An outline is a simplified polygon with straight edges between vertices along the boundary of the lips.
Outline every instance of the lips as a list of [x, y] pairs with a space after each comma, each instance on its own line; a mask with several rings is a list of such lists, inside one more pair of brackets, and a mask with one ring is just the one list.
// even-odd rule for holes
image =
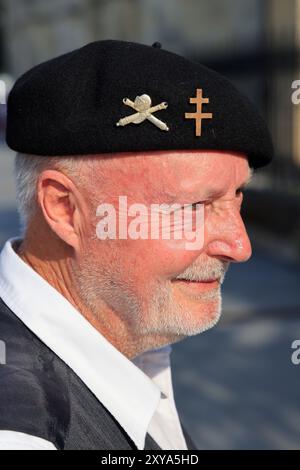
[[207, 292], [207, 291], [215, 289], [219, 287], [220, 280], [218, 279], [210, 279], [201, 281], [197, 281], [185, 279], [175, 279], [171, 281], [173, 284], [186, 291], [191, 293], [196, 292]]

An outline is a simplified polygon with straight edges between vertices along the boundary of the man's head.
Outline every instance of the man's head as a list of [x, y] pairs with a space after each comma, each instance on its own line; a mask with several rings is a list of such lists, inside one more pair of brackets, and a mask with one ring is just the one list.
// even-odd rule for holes
[[[107, 40], [95, 42], [34, 67], [18, 79], [9, 95], [6, 140], [11, 149], [26, 155], [17, 157], [17, 175], [20, 209], [24, 212], [28, 227], [23, 245], [23, 257], [87, 317], [90, 322], [127, 355], [133, 356], [139, 352], [201, 332], [217, 322], [221, 309], [220, 286], [230, 262], [246, 261], [252, 251], [240, 216], [241, 188], [251, 176], [251, 170], [266, 165], [273, 157], [272, 143], [265, 123], [253, 106], [228, 80], [206, 67], [160, 48], [130, 42]], [[106, 217], [104, 207], [109, 211], [108, 238], [103, 231]], [[137, 221], [135, 217], [137, 207], [143, 207]], [[191, 243], [191, 236], [196, 235], [197, 243]], [[168, 229], [170, 236], [164, 237], [164, 229]], [[165, 223], [165, 209], [170, 219]], [[186, 207], [191, 208], [186, 219]]]
[[[251, 248], [240, 213], [242, 198], [242, 188], [249, 180], [251, 173], [246, 155], [231, 152], [165, 151], [105, 156], [98, 156], [58, 159], [18, 156], [17, 166], [20, 170], [19, 181], [24, 181], [24, 161], [29, 161], [36, 171], [37, 183], [36, 197], [28, 204], [24, 199], [25, 191], [19, 194], [31, 209], [27, 232], [28, 241], [34, 237], [36, 257], [47, 259], [59, 257], [66, 260], [72, 286], [67, 286], [91, 314], [100, 320], [109, 334], [117, 336], [119, 331], [130, 332], [131, 337], [136, 338], [143, 349], [148, 347], [177, 341], [185, 336], [197, 334], [213, 326], [219, 318], [221, 311], [221, 284], [230, 262], [246, 261], [251, 255]], [[203, 245], [195, 250], [186, 249], [185, 239], [139, 239], [112, 239], [100, 240], [96, 234], [98, 221], [97, 208], [100, 204], [107, 203], [115, 206], [118, 224], [126, 214], [120, 214], [119, 196], [127, 196], [128, 207], [138, 202], [149, 208], [151, 204], [204, 205], [204, 236]], [[127, 222], [128, 226], [132, 219], [129, 215]], [[140, 225], [147, 221], [141, 218]]]

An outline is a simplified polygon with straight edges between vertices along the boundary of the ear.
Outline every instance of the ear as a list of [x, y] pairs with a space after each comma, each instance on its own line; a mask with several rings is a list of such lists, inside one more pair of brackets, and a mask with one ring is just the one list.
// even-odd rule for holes
[[86, 218], [87, 210], [83, 196], [71, 179], [59, 171], [55, 170], [46, 170], [41, 173], [39, 177], [37, 191], [39, 204], [44, 216], [45, 220], [54, 233], [63, 241], [75, 249], [75, 251], [79, 251], [81, 244], [81, 238], [85, 230]]

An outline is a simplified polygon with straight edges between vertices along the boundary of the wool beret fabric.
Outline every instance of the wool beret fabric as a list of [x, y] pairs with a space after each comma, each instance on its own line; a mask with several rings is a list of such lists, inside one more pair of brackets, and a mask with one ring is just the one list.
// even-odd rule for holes
[[[250, 166], [254, 168], [263, 166], [271, 161], [273, 153], [272, 141], [265, 123], [253, 105], [225, 78], [211, 69], [160, 48], [124, 41], [107, 40], [97, 41], [36, 66], [21, 76], [16, 82], [9, 95], [7, 107], [7, 123], [6, 138], [8, 146], [15, 151], [36, 155], [58, 156], [165, 150], [218, 150], [240, 152], [248, 156]], [[120, 119], [135, 113], [134, 109], [124, 104], [123, 99], [127, 98], [134, 102], [136, 97], [147, 94], [151, 99], [151, 107], [166, 102], [168, 106], [153, 113], [154, 117], [166, 124], [169, 130], [162, 130], [147, 118], [138, 124], [130, 123], [124, 126], [117, 125]], [[190, 99], [196, 96], [197, 89], [201, 89], [204, 97], [210, 101], [202, 105], [202, 113], [212, 113], [212, 118], [201, 119], [201, 136], [196, 136], [196, 123], [194, 118], [186, 118], [185, 113], [196, 113], [196, 104], [190, 103]]]

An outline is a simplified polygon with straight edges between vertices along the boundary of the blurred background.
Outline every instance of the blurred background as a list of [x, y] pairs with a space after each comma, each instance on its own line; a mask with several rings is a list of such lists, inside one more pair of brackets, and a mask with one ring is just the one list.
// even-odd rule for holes
[[219, 324], [212, 330], [173, 346], [174, 384], [178, 408], [187, 427], [200, 449], [287, 449], [300, 448], [300, 365], [293, 365], [291, 343], [300, 336], [300, 106], [292, 103], [292, 82], [300, 79], [300, 0], [290, 0], [105, 0], [0, 0], [0, 247], [8, 237], [19, 234], [13, 175], [13, 152], [6, 148], [4, 141], [6, 107], [3, 88], [8, 92], [17, 77], [35, 64], [99, 39], [123, 39], [151, 44], [159, 40], [164, 48], [201, 62], [223, 73], [261, 110], [267, 121], [274, 140], [277, 159], [270, 166], [257, 171], [245, 198], [243, 213], [253, 246], [253, 256], [248, 263], [231, 266], [223, 288], [223, 315]]

